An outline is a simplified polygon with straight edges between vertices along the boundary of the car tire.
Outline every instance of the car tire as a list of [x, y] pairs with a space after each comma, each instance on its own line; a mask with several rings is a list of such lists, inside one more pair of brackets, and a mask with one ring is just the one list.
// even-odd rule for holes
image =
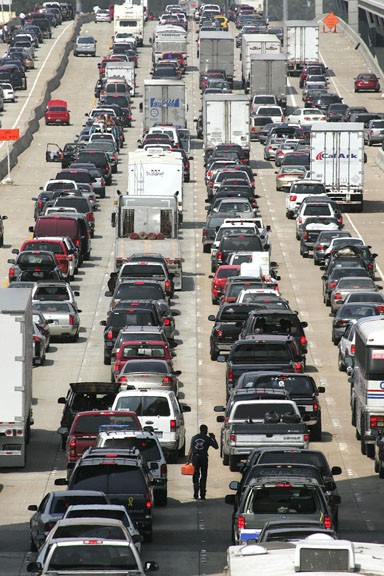
[[378, 469], [377, 471], [379, 475], [379, 478], [384, 479], [384, 468], [381, 459], [378, 465]]
[[167, 489], [155, 492], [154, 499], [155, 506], [163, 507], [167, 506]]
[[203, 245], [203, 253], [210, 253], [210, 246], [208, 245]]
[[151, 526], [150, 530], [146, 531], [143, 535], [144, 542], [151, 543], [153, 538], [153, 535], [152, 528]]
[[38, 551], [38, 547], [36, 545], [34, 541], [31, 536], [30, 543], [30, 551], [32, 552], [36, 552]]
[[375, 451], [374, 444], [370, 443], [365, 445], [366, 447], [366, 456], [371, 459], [374, 457], [375, 453]]
[[186, 447], [185, 438], [182, 447], [178, 450], [178, 454], [177, 452], [179, 458], [184, 458], [186, 453]]
[[111, 365], [111, 356], [104, 354], [104, 365]]
[[229, 456], [227, 454], [223, 453], [222, 457], [223, 463], [224, 466], [228, 466], [229, 464]]
[[210, 352], [210, 357], [212, 361], [217, 361], [218, 355], [219, 355], [218, 351], [211, 347]]
[[346, 369], [345, 361], [343, 361], [340, 351], [339, 350], [338, 359], [338, 370], [342, 372], [344, 372]]
[[170, 452], [167, 459], [169, 464], [177, 464], [178, 460], [178, 451], [176, 450], [177, 451]]
[[234, 472], [238, 472], [239, 470], [238, 471], [239, 458], [235, 456], [229, 456], [229, 465], [230, 471]]
[[310, 428], [310, 440], [320, 442], [322, 439], [322, 424], [321, 417], [314, 426]]

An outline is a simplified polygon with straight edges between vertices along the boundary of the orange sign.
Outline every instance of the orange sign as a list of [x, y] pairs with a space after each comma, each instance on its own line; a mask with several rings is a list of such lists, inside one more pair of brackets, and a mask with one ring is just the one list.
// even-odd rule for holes
[[19, 131], [19, 129], [0, 129], [0, 141], [13, 141], [18, 140], [20, 136]]
[[323, 23], [330, 29], [332, 29], [336, 27], [340, 20], [339, 19], [332, 11], [331, 13], [326, 16], [323, 20]]

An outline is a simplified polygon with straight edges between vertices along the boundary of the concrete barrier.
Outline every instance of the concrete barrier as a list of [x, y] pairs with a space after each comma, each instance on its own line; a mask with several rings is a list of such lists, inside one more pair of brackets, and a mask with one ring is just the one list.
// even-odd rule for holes
[[[11, 169], [17, 164], [18, 156], [28, 148], [32, 142], [34, 133], [39, 129], [39, 121], [44, 116], [47, 104], [51, 98], [51, 94], [57, 89], [64, 74], [68, 63], [69, 54], [71, 53], [74, 39], [80, 33], [81, 27], [85, 24], [94, 20], [94, 14], [86, 14], [77, 17], [71, 38], [64, 47], [63, 55], [59, 65], [56, 70], [55, 76], [48, 80], [41, 100], [31, 113], [31, 118], [26, 129], [18, 140], [12, 143], [10, 150], [10, 165]], [[0, 180], [4, 179], [8, 173], [8, 160], [7, 155], [0, 160]]]

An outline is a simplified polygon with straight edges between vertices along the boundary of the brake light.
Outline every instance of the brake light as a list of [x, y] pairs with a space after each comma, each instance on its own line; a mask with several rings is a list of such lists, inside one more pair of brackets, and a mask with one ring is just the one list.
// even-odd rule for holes
[[9, 273], [9, 277], [10, 279], [15, 277], [15, 272], [14, 268], [10, 268]]
[[221, 330], [216, 330], [216, 334], [218, 338], [221, 338], [223, 335], [223, 331]]
[[76, 438], [72, 437], [69, 444], [69, 459], [71, 460], [76, 459]]
[[218, 252], [217, 255], [217, 260], [220, 260], [221, 262], [223, 255], [223, 253], [222, 252]]
[[317, 402], [314, 402], [313, 405], [313, 409], [314, 411], [318, 411], [319, 410], [319, 406]]
[[113, 338], [113, 332], [112, 330], [108, 330], [107, 334], [106, 336], [107, 340], [112, 340]]
[[332, 522], [330, 517], [329, 516], [325, 516], [324, 519], [324, 528], [329, 529], [333, 528], [332, 527]]
[[246, 525], [245, 521], [245, 517], [241, 515], [240, 515], [237, 520], [237, 527], [239, 530], [244, 529], [245, 529], [245, 525]]
[[81, 243], [79, 239], [75, 239], [77, 240], [75, 242], [76, 246], [80, 246]]
[[74, 325], [74, 319], [72, 315], [69, 315], [69, 325], [72, 326]]
[[165, 385], [172, 384], [172, 378], [168, 376], [165, 376], [162, 380], [162, 384]]
[[121, 383], [125, 383], [127, 382], [127, 378], [126, 376], [122, 376], [118, 378], [118, 382]]
[[251, 132], [255, 132], [255, 127], [252, 126], [251, 128]]
[[370, 428], [383, 428], [384, 426], [384, 415], [372, 415], [374, 416], [370, 416]]
[[37, 202], [37, 206], [40, 210], [43, 206], [43, 203], [41, 200]]
[[309, 434], [304, 434], [304, 440], [305, 442], [309, 442], [310, 436]]
[[334, 296], [334, 300], [340, 300], [342, 299], [342, 295], [340, 293], [336, 293]]
[[384, 314], [384, 306], [380, 305], [378, 306], [376, 306], [376, 311], [380, 314]]
[[167, 464], [162, 464], [160, 468], [160, 474], [162, 477], [167, 476]]
[[171, 290], [171, 284], [169, 280], [166, 280], [165, 283], [165, 291], [167, 292]]
[[301, 336], [300, 339], [300, 345], [302, 346], [306, 346], [307, 342], [307, 340], [305, 336]]
[[207, 231], [205, 228], [203, 231], [203, 238], [206, 238], [207, 236]]
[[290, 195], [289, 200], [291, 201], [295, 201], [297, 200], [297, 196], [295, 195]]
[[330, 282], [329, 284], [329, 288], [334, 288], [336, 286], [336, 282]]
[[94, 221], [94, 217], [93, 213], [89, 212], [87, 213], [86, 214], [86, 218], [89, 222], [93, 222]]
[[33, 341], [36, 342], [40, 341], [40, 338], [37, 336], [33, 336]]
[[370, 133], [372, 136], [374, 133], [374, 132], [371, 128]]
[[177, 424], [175, 419], [171, 419], [170, 422], [170, 430], [172, 431], [176, 430]]
[[170, 326], [171, 324], [171, 320], [169, 318], [165, 318], [163, 324], [165, 326]]
[[232, 383], [233, 381], [233, 371], [232, 369], [228, 369], [227, 376], [228, 383]]
[[152, 508], [152, 503], [150, 499], [148, 498], [146, 501], [146, 509], [148, 510]]
[[309, 235], [307, 231], [304, 231], [303, 234], [303, 239], [306, 240], [308, 239]]
[[232, 442], [236, 442], [236, 434], [230, 434], [230, 441]]
[[301, 372], [302, 370], [302, 364], [300, 362], [296, 362], [294, 365], [294, 368], [296, 372]]

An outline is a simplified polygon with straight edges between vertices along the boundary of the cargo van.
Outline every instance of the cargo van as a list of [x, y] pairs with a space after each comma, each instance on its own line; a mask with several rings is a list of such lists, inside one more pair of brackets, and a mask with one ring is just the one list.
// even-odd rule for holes
[[51, 215], [47, 216], [42, 216], [38, 217], [34, 227], [30, 227], [29, 231], [33, 233], [35, 237], [46, 236], [51, 236], [55, 237], [60, 236], [68, 236], [80, 250], [80, 264], [86, 259], [90, 257], [90, 245], [88, 241], [89, 232], [85, 219], [67, 215]]

